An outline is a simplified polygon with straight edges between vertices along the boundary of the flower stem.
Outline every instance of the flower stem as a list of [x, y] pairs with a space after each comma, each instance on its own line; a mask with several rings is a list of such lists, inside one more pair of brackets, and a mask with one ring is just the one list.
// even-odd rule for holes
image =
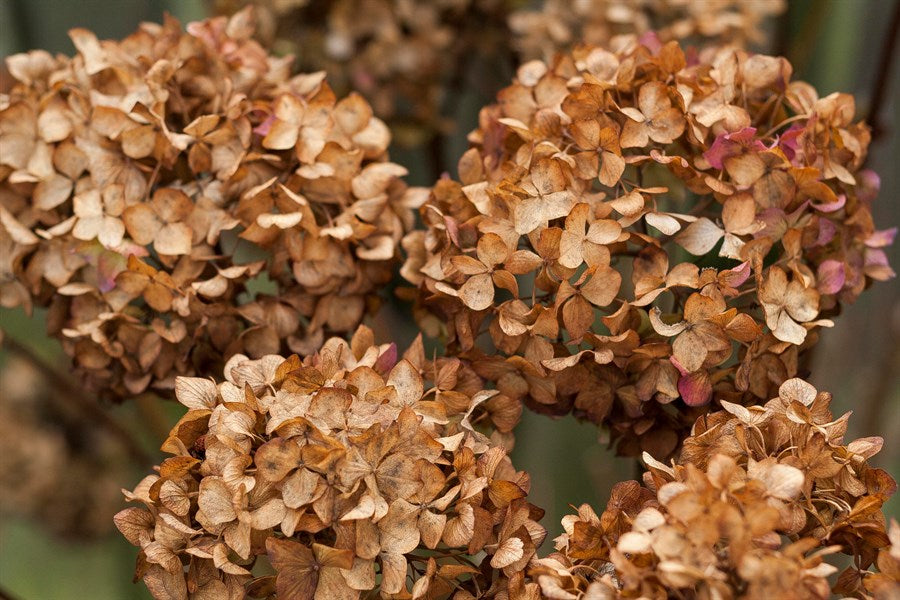
[[144, 467], [153, 464], [153, 459], [137, 442], [129, 431], [98, 405], [95, 399], [90, 397], [67, 377], [49, 365], [29, 347], [7, 335], [3, 335], [2, 346], [32, 364], [59, 393], [50, 395], [53, 401], [61, 405], [70, 402], [76, 404], [82, 414], [98, 426], [105, 429], [122, 444], [135, 464]]
[[894, 8], [889, 26], [885, 36], [874, 81], [874, 87], [870, 99], [870, 104], [867, 119], [873, 127], [872, 138], [877, 139], [884, 133], [886, 128], [881, 118], [882, 106], [887, 98], [892, 71], [891, 66], [896, 50], [900, 29], [900, 0], [894, 2]]

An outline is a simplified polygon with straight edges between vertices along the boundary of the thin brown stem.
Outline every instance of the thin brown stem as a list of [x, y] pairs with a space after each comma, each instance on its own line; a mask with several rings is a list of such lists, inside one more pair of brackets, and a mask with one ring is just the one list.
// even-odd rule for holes
[[14, 595], [4, 588], [0, 587], [0, 600], [18, 600], [17, 596]]
[[431, 178], [432, 182], [437, 182], [445, 171], [444, 166], [444, 160], [445, 136], [439, 132], [435, 132], [431, 137], [428, 143], [429, 157], [431, 168]]
[[829, 12], [829, 2], [825, 0], [812, 0], [806, 11], [804, 20], [799, 31], [789, 49], [788, 58], [793, 65], [795, 73], [804, 73], [811, 57], [815, 49], [816, 43], [820, 38], [820, 32]]
[[778, 56], [786, 56], [788, 52], [789, 48], [791, 33], [791, 20], [790, 18], [791, 12], [788, 7], [777, 20], [775, 27], [775, 33], [773, 37], [771, 50], [773, 55]]
[[5, 334], [2, 343], [3, 347], [31, 363], [59, 393], [50, 395], [51, 399], [63, 409], [67, 408], [66, 404], [73, 403], [80, 409], [81, 413], [95, 424], [109, 432], [111, 436], [121, 443], [135, 464], [144, 467], [153, 464], [153, 459], [137, 442], [129, 431], [99, 406], [95, 399], [89, 396], [67, 377], [49, 365], [29, 347]]
[[892, 16], [883, 43], [878, 66], [873, 84], [874, 85], [870, 100], [870, 105], [867, 118], [873, 128], [873, 139], [878, 139], [884, 132], [886, 128], [881, 118], [882, 107], [887, 97], [892, 71], [891, 66], [895, 55], [900, 29], [900, 0], [896, 0]]
[[895, 336], [889, 336], [888, 347], [882, 354], [882, 364], [878, 370], [876, 379], [870, 387], [862, 403], [862, 417], [863, 421], [861, 431], [874, 432], [882, 428], [885, 417], [885, 410], [889, 405], [887, 401], [890, 395], [891, 389], [896, 380], [897, 369], [900, 365], [900, 341], [895, 331]]

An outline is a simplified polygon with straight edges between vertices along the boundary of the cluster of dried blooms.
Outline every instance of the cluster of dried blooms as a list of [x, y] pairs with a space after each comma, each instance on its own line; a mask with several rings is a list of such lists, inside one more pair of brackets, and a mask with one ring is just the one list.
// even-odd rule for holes
[[[870, 212], [879, 179], [862, 168], [870, 138], [847, 94], [824, 96], [792, 77], [788, 61], [719, 45], [686, 53], [675, 40], [694, 37], [741, 43], [758, 40], [762, 18], [783, 8], [780, 1], [613, 0], [566, 3], [549, 0], [540, 13], [522, 11], [505, 0], [342, 0], [260, 2], [261, 36], [251, 9], [187, 26], [146, 24], [122, 42], [102, 42], [86, 30], [72, 30], [77, 56], [56, 58], [40, 50], [7, 59], [15, 86], [0, 96], [0, 306], [48, 306], [48, 321], [92, 389], [119, 397], [169, 389], [187, 409], [162, 446], [170, 456], [125, 496], [140, 505], [117, 513], [114, 525], [140, 550], [135, 574], [156, 598], [424, 599], [827, 598], [832, 593], [879, 600], [900, 596], [900, 526], [886, 523], [881, 508], [897, 484], [867, 461], [881, 449], [880, 437], [844, 443], [848, 415], [833, 418], [829, 395], [794, 377], [820, 329], [873, 281], [893, 277], [884, 250], [896, 232], [876, 230]], [[24, 375], [8, 388], [19, 395], [0, 407], [0, 472], [2, 509], [63, 518], [63, 532], [92, 531], [109, 500], [114, 449], [55, 403], [33, 401], [37, 384]], [[645, 456], [644, 484], [623, 482], [599, 517], [588, 505], [566, 519], [552, 555], [540, 558], [542, 510], [527, 502], [531, 479], [508, 460], [515, 426], [525, 405], [553, 416], [570, 413], [608, 427], [620, 453]], [[446, 176], [428, 192], [404, 186], [405, 169], [387, 161], [388, 129], [375, 113], [433, 131], [445, 128], [440, 108], [473, 48], [496, 51], [507, 27], [517, 34], [517, 53], [555, 58], [526, 62], [495, 105], [484, 108], [454, 180]], [[359, 324], [392, 274], [401, 240], [408, 257], [402, 267], [422, 330], [448, 338], [447, 356], [427, 361], [421, 337], [402, 355]], [[287, 30], [306, 67], [331, 69], [338, 85], [360, 89], [340, 101], [319, 72], [291, 76], [291, 59], [271, 57], [257, 39], [283, 47]], [[427, 228], [409, 233], [416, 207]], [[853, 562], [842, 570], [830, 561], [840, 553]], [[71, 478], [92, 481], [87, 494]], [[203, 377], [224, 370], [221, 384]]]
[[[513, 0], [343, 0], [323, 3], [306, 0], [216, 0], [213, 4], [219, 12], [230, 13], [246, 5], [254, 5], [261, 24], [260, 38], [277, 52], [297, 54], [304, 70], [327, 70], [331, 83], [340, 91], [358, 90], [371, 102], [379, 116], [389, 120], [398, 142], [415, 145], [437, 132], [448, 132], [453, 126], [450, 96], [459, 92], [460, 82], [475, 79], [466, 77], [474, 61], [480, 61], [489, 72], [511, 68], [512, 64], [532, 58], [548, 58], [581, 42], [605, 46], [616, 34], [642, 34], [656, 27], [663, 39], [693, 39], [741, 44], [764, 41], [763, 21], [785, 9], [783, 0], [709, 0], [701, 2], [682, 0], [614, 0], [590, 1], [546, 0], [539, 10], [526, 9]], [[496, 92], [490, 76], [477, 78], [489, 97]]]
[[798, 357], [844, 302], [852, 302], [871, 281], [893, 277], [884, 250], [897, 230], [877, 231], [869, 207], [878, 190], [878, 177], [862, 168], [870, 138], [868, 127], [854, 120], [854, 98], [836, 93], [820, 99], [809, 84], [792, 80], [788, 61], [729, 48], [708, 48], [689, 60], [676, 41], [663, 45], [652, 38], [624, 40], [614, 51], [585, 46], [548, 64], [535, 60], [520, 67], [515, 82], [499, 93], [499, 102], [480, 111], [480, 126], [469, 138], [473, 145], [459, 160], [459, 181], [443, 178], [420, 211], [427, 230], [410, 232], [403, 242], [408, 257], [401, 274], [418, 287], [418, 320], [423, 330], [447, 335], [449, 353], [472, 361], [474, 370], [504, 393], [542, 412], [575, 415], [608, 425], [621, 453], [668, 456], [714, 394], [733, 402], [764, 400], [798, 371]]
[[100, 41], [90, 32], [76, 28], [70, 34], [78, 52], [72, 59], [37, 51], [8, 57], [7, 65], [16, 85], [0, 98], [0, 254], [0, 305], [49, 306], [49, 333], [58, 336], [92, 389], [121, 396], [138, 394], [149, 387], [172, 390], [175, 375], [214, 372], [231, 355], [243, 352], [253, 357], [289, 350], [310, 353], [332, 332], [351, 332], [377, 303], [377, 288], [390, 280], [399, 237], [412, 225], [412, 208], [424, 194], [407, 188], [399, 179], [407, 170], [387, 161], [388, 130], [357, 93], [338, 100], [320, 73], [290, 76], [291, 58], [273, 58], [254, 39], [249, 10], [227, 20], [223, 17], [190, 24], [186, 33], [173, 18], [160, 25], [146, 23], [123, 41]]
[[[168, 437], [162, 449], [172, 455], [125, 497], [146, 507], [125, 509], [116, 516], [116, 525], [130, 542], [141, 547], [136, 574], [157, 598], [241, 598], [245, 595], [293, 600], [357, 598], [375, 589], [384, 597], [441, 598], [515, 597], [525, 569], [546, 534], [537, 522], [544, 512], [528, 503], [529, 477], [513, 468], [503, 448], [475, 428], [492, 415], [485, 407], [497, 393], [467, 390], [456, 359], [426, 362], [421, 344], [415, 344], [400, 360], [394, 344], [375, 345], [372, 331], [361, 327], [349, 343], [336, 337], [327, 341], [320, 352], [303, 360], [270, 355], [254, 361], [237, 354], [225, 366], [225, 381], [180, 377], [176, 384], [177, 399], [189, 409]], [[266, 561], [277, 574], [253, 578], [255, 563]]]
[[405, 145], [418, 145], [436, 132], [446, 132], [453, 126], [448, 114], [448, 95], [465, 77], [466, 64], [474, 59], [492, 61], [500, 57], [508, 44], [505, 22], [509, 0], [339, 0], [331, 3], [302, 0], [216, 0], [212, 3], [217, 11], [228, 14], [247, 5], [254, 6], [260, 25], [260, 39], [277, 52], [294, 54], [299, 57], [301, 70], [326, 70], [330, 83], [341, 92], [354, 90], [362, 94], [373, 106], [377, 115], [389, 121], [397, 141]]
[[[698, 419], [677, 460], [666, 466], [646, 454], [645, 488], [635, 481], [617, 483], [605, 511], [599, 517], [587, 504], [563, 520], [564, 533], [555, 540], [555, 552], [541, 558], [536, 552], [546, 533], [537, 522], [543, 511], [527, 503], [528, 475], [513, 469], [504, 451], [474, 427], [487, 414], [482, 407], [490, 392], [445, 391], [455, 380], [459, 361], [425, 362], [418, 344], [399, 361], [393, 344], [375, 345], [371, 331], [360, 328], [350, 343], [334, 338], [310, 359], [233, 357], [220, 384], [200, 378], [179, 378], [178, 399], [190, 409], [174, 428], [163, 449], [174, 455], [125, 496], [146, 506], [120, 511], [115, 523], [130, 542], [141, 547], [137, 571], [156, 598], [276, 597], [283, 599], [359, 598], [373, 590], [385, 597], [430, 598], [521, 598], [558, 600], [648, 598], [829, 598], [831, 594], [887, 600], [900, 592], [900, 525], [886, 523], [880, 508], [897, 489], [893, 478], [868, 462], [882, 447], [881, 437], [844, 442], [849, 413], [835, 419], [830, 410], [831, 397], [798, 378], [782, 383], [777, 398], [750, 408], [723, 401], [724, 410]], [[268, 562], [276, 574], [255, 577], [250, 573], [260, 560]], [[840, 553], [853, 558], [840, 574], [832, 561]]]
[[778, 0], [545, 0], [539, 10], [521, 9], [510, 14], [509, 25], [514, 35], [515, 48], [523, 59], [551, 59], [557, 52], [569, 50], [576, 44], [606, 46], [618, 35], [644, 34], [652, 31], [662, 40], [709, 41], [739, 45], [760, 44], [766, 40], [765, 24], [768, 19], [785, 11], [785, 1]]
[[[562, 521], [566, 532], [555, 540], [556, 553], [533, 562], [529, 573], [537, 580], [545, 597], [557, 600], [639, 598], [665, 598], [828, 599], [832, 593], [845, 597], [888, 599], [900, 596], [900, 526], [893, 521], [888, 529], [880, 507], [896, 489], [896, 482], [883, 470], [871, 467], [867, 461], [881, 449], [882, 438], [865, 438], [843, 444], [849, 413], [835, 419], [829, 409], [830, 396], [798, 378], [783, 383], [777, 397], [761, 406], [745, 407], [723, 401], [724, 410], [698, 420], [678, 460], [669, 467], [645, 455], [649, 470], [644, 476], [646, 488], [634, 481], [617, 484], [605, 511], [599, 516], [586, 504]], [[852, 563], [829, 582], [839, 568], [828, 561], [840, 553], [852, 556]]]
[[59, 394], [31, 364], [19, 358], [7, 356], [0, 370], [0, 387], [2, 394], [0, 405], [0, 515], [3, 519], [28, 518], [60, 537], [75, 540], [91, 539], [109, 533], [112, 528], [112, 517], [121, 505], [120, 485], [130, 474], [128, 462], [116, 441], [105, 432], [94, 427], [71, 404], [55, 399]]

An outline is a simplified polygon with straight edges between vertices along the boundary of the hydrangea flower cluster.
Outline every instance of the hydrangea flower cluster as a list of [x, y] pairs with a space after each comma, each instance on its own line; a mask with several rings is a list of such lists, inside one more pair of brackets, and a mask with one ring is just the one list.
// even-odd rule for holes
[[6, 59], [16, 85], [0, 99], [0, 243], [3, 258], [0, 302], [4, 306], [49, 306], [49, 332], [59, 338], [92, 389], [122, 397], [153, 388], [172, 391], [175, 376], [208, 372], [239, 352], [256, 357], [288, 350], [311, 352], [332, 332], [351, 332], [377, 304], [377, 288], [390, 280], [399, 237], [412, 225], [412, 210], [425, 190], [409, 190], [399, 179], [407, 170], [386, 160], [390, 133], [359, 94], [337, 99], [320, 73], [290, 75], [290, 59], [273, 58], [253, 39], [251, 18], [246, 12], [189, 25], [186, 33], [172, 18], [162, 25], [146, 24], [121, 42], [102, 41], [84, 29], [70, 32], [78, 53], [72, 58], [54, 57], [40, 50]]
[[755, 0], [748, 2], [737, 0], [545, 0], [538, 10], [523, 8], [513, 12], [509, 18], [509, 26], [515, 36], [514, 44], [522, 59], [551, 59], [557, 52], [570, 50], [576, 43], [607, 47], [617, 36], [645, 34], [652, 31], [661, 41], [681, 40], [732, 44], [744, 47], [762, 42], [766, 39], [766, 20], [785, 11], [784, 0]]
[[377, 115], [387, 121], [398, 143], [407, 146], [418, 146], [433, 136], [453, 130], [453, 119], [449, 112], [448, 95], [466, 78], [465, 63], [475, 56], [503, 69], [500, 63], [508, 48], [506, 21], [508, 0], [341, 0], [323, 3], [288, 0], [215, 0], [210, 2], [220, 13], [229, 14], [251, 5], [260, 24], [259, 37], [277, 52], [296, 54], [305, 70], [325, 70], [332, 85], [341, 92], [358, 91], [371, 103]]
[[[0, 96], [0, 306], [47, 307], [50, 332], [60, 338], [90, 390], [117, 397], [169, 390], [187, 410], [161, 445], [168, 457], [124, 496], [136, 505], [117, 513], [114, 525], [139, 550], [135, 574], [159, 600], [264, 598], [286, 600], [503, 600], [734, 599], [854, 597], [879, 600], [900, 596], [900, 528], [880, 511], [897, 486], [891, 475], [869, 463], [884, 442], [875, 436], [844, 443], [849, 414], [834, 418], [829, 397], [805, 381], [802, 364], [822, 328], [872, 282], [894, 277], [884, 252], [897, 230], [877, 230], [870, 214], [879, 178], [863, 168], [871, 134], [846, 93], [820, 97], [809, 84], [793, 80], [789, 61], [740, 49], [781, 1], [617, 0], [545, 4], [541, 18], [503, 0], [343, 0], [327, 4], [280, 0], [194, 24], [145, 24], [123, 41], [101, 41], [84, 29], [70, 32], [78, 52], [72, 59], [37, 51], [7, 59], [14, 86]], [[544, 511], [529, 502], [530, 476], [510, 462], [515, 427], [525, 406], [554, 417], [570, 413], [607, 428], [619, 454], [643, 457], [644, 480], [618, 483], [602, 515], [585, 504], [564, 520], [552, 553], [542, 553]], [[444, 127], [439, 106], [457, 62], [508, 28], [517, 33], [515, 51], [534, 57], [481, 113], [455, 176], [445, 175], [429, 190], [406, 187], [404, 168], [388, 161], [388, 119], [407, 114], [425, 129]], [[63, 461], [66, 445], [43, 427], [35, 404], [1, 409], [0, 428], [14, 447], [0, 475], [9, 481], [24, 467], [28, 486], [0, 497], [5, 505], [48, 494], [63, 477], [101, 471], [92, 454]], [[361, 324], [396, 269], [413, 287], [405, 289], [421, 331], [446, 341], [443, 356], [427, 358], [421, 334], [403, 354]], [[291, 57], [275, 58], [258, 40], [274, 44], [300, 19], [302, 66], [335, 70], [338, 84], [364, 91], [334, 94], [322, 71], [291, 74]], [[677, 40], [687, 36], [739, 43], [684, 50]], [[101, 504], [112, 479], [108, 475], [76, 504]], [[107, 465], [107, 439], [85, 435]]]
[[[216, 597], [242, 598], [246, 587], [248, 596], [265, 598], [275, 593], [283, 600], [355, 598], [375, 589], [385, 597], [439, 598], [461, 593], [466, 597], [516, 597], [510, 590], [547, 533], [538, 523], [544, 512], [528, 503], [529, 476], [514, 469], [504, 449], [475, 428], [489, 414], [483, 406], [496, 392], [454, 391], [458, 362], [427, 363], [419, 344], [399, 358], [394, 344], [375, 345], [371, 330], [359, 328], [349, 344], [341, 338], [328, 339], [321, 351], [303, 360], [270, 355], [254, 361], [237, 354], [225, 366], [225, 382], [183, 377], [177, 380], [176, 398], [189, 409], [172, 431], [162, 450], [173, 454], [126, 496], [145, 507], [125, 509], [116, 516], [116, 524], [128, 540], [141, 548], [136, 574], [158, 598]], [[276, 576], [252, 576], [255, 563], [267, 560]]]
[[675, 41], [663, 44], [651, 37], [609, 50], [585, 46], [548, 64], [536, 60], [522, 65], [513, 84], [500, 92], [497, 104], [482, 109], [479, 128], [468, 136], [473, 146], [459, 160], [459, 178], [439, 181], [420, 212], [427, 229], [410, 232], [402, 242], [408, 256], [401, 273], [417, 287], [419, 322], [425, 331], [447, 335], [450, 353], [472, 361], [473, 368], [505, 394], [545, 413], [575, 415], [608, 425], [622, 453], [667, 456], [714, 395], [737, 402], [764, 400], [797, 371], [799, 357], [844, 302], [852, 302], [871, 281], [893, 277], [883, 250], [897, 230], [878, 231], [869, 208], [879, 186], [875, 174], [861, 169], [870, 137], [868, 127], [853, 120], [854, 102], [846, 93], [819, 98], [812, 86], [792, 79], [787, 60], [715, 46], [689, 58]]
[[[698, 418], [677, 459], [666, 465], [645, 454], [644, 488], [636, 481], [618, 483], [602, 516], [586, 505], [563, 520], [564, 533], [555, 540], [556, 553], [536, 555], [546, 532], [537, 522], [544, 512], [528, 503], [529, 475], [514, 470], [504, 451], [476, 427], [486, 414], [481, 407], [491, 392], [447, 393], [424, 382], [448, 378], [447, 366], [425, 363], [416, 345], [399, 360], [393, 344], [375, 345], [371, 331], [362, 327], [349, 344], [335, 337], [310, 358], [268, 356], [254, 361], [238, 355], [229, 362], [222, 384], [199, 378], [179, 378], [177, 399], [189, 409], [162, 448], [173, 455], [125, 497], [145, 507], [125, 509], [116, 516], [117, 527], [141, 551], [136, 572], [157, 598], [264, 597], [291, 599], [358, 598], [374, 589], [383, 597], [580, 599], [669, 598], [674, 593], [693, 598], [780, 598], [787, 589], [798, 598], [825, 599], [834, 593], [863, 598], [888, 598], [899, 590], [897, 523], [888, 528], [880, 507], [897, 489], [892, 477], [868, 463], [884, 442], [875, 436], [844, 443], [849, 413], [835, 419], [828, 406], [832, 398], [799, 378], [783, 382], [776, 397], [762, 406], [746, 407], [723, 400], [724, 410]], [[841, 552], [854, 560], [830, 583], [838, 567], [828, 561]], [[253, 577], [258, 561], [267, 561], [276, 574]]]
[[[554, 541], [557, 552], [533, 562], [531, 573], [548, 599], [596, 598], [777, 598], [828, 599], [832, 593], [845, 597], [890, 598], [900, 593], [900, 573], [897, 569], [899, 525], [887, 526], [880, 507], [896, 490], [896, 483], [886, 472], [867, 463], [881, 449], [882, 438], [864, 438], [844, 444], [849, 413], [835, 419], [828, 407], [831, 397], [798, 378], [782, 383], [777, 397], [760, 406], [749, 408], [723, 401], [724, 410], [698, 420], [678, 460], [667, 466], [645, 455], [649, 470], [644, 476], [645, 488], [634, 481], [618, 483], [605, 510], [599, 517], [588, 504], [562, 521], [566, 532]], [[838, 572], [834, 559], [842, 552], [854, 559], [830, 584], [828, 577]]]
[[343, 92], [356, 89], [372, 104], [378, 116], [387, 120], [399, 143], [416, 146], [435, 135], [454, 130], [453, 95], [460, 93], [461, 82], [482, 88], [478, 91], [490, 97], [495, 93], [490, 76], [475, 76], [469, 69], [474, 56], [485, 65], [479, 72], [510, 72], [516, 64], [532, 58], [551, 58], [556, 52], [567, 51], [580, 42], [606, 46], [616, 35], [643, 34], [655, 28], [665, 40], [684, 39], [743, 44], [764, 40], [764, 20], [783, 11], [783, 0], [712, 0], [694, 3], [683, 0], [615, 0], [569, 1], [545, 0], [538, 9], [527, 8], [529, 4], [510, 0], [342, 0], [324, 3], [302, 0], [215, 0], [210, 3], [220, 12], [229, 14], [245, 6], [253, 6], [260, 22], [260, 38], [278, 52], [298, 55], [305, 70], [326, 70], [334, 87]]

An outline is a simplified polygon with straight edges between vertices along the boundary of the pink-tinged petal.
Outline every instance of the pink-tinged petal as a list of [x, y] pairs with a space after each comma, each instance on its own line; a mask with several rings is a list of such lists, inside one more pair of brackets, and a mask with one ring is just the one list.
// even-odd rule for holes
[[765, 225], [763, 228], [754, 233], [754, 238], [769, 237], [776, 239], [780, 239], [788, 227], [787, 217], [785, 213], [782, 209], [775, 207], [771, 207], [759, 213], [756, 218]]
[[737, 144], [735, 144], [728, 139], [728, 134], [721, 134], [715, 138], [711, 147], [703, 155], [707, 162], [713, 167], [720, 170], [724, 168], [724, 160], [736, 153]]
[[680, 378], [677, 386], [682, 399], [688, 406], [696, 407], [705, 405], [709, 403], [712, 397], [712, 386], [707, 372], [702, 370], [687, 375]]
[[793, 162], [794, 157], [798, 154], [800, 147], [799, 138], [804, 131], [805, 127], [796, 122], [778, 138], [778, 145], [789, 161]]
[[116, 252], [126, 257], [133, 255], [137, 257], [146, 257], [150, 255], [148, 248], [139, 244], [125, 240], [113, 249]]
[[829, 203], [817, 204], [814, 203], [810, 205], [815, 209], [821, 212], [828, 213], [834, 212], [844, 207], [846, 203], [846, 195], [842, 194], [837, 196], [837, 200], [833, 202]]
[[752, 127], [747, 127], [737, 131], [725, 135], [731, 141], [736, 142], [746, 149], [757, 151], [763, 151], [766, 149], [761, 140], [756, 139], [756, 128]]
[[104, 293], [113, 289], [117, 283], [115, 281], [118, 274], [126, 270], [127, 266], [127, 258], [120, 254], [113, 252], [107, 252], [100, 255], [97, 264], [98, 289]]
[[[81, 257], [96, 269], [96, 284], [98, 289], [104, 293], [114, 289], [116, 276], [127, 268], [127, 255], [137, 252], [122, 252], [118, 249], [112, 250], [105, 248], [95, 241], [81, 243], [73, 249], [73, 253]], [[134, 245], [135, 249], [143, 256], [147, 255], [147, 251], [143, 247]], [[121, 244], [120, 247], [132, 246], [134, 244]]]
[[746, 282], [750, 275], [752, 270], [749, 261], [746, 261], [740, 265], [727, 271], [733, 274], [728, 280], [730, 285], [735, 288], [739, 287]]
[[385, 374], [391, 371], [398, 361], [398, 351], [395, 343], [391, 343], [389, 347], [379, 356], [374, 365], [373, 369], [380, 374]]
[[833, 259], [829, 259], [822, 262], [817, 269], [817, 288], [820, 293], [825, 294], [837, 294], [843, 287], [846, 280], [846, 274], [843, 262]]
[[209, 25], [199, 21], [195, 21], [187, 24], [186, 27], [187, 32], [194, 37], [201, 40], [209, 47], [215, 47], [215, 37]]
[[270, 114], [262, 123], [253, 129], [253, 132], [263, 137], [269, 134], [270, 129], [276, 118], [274, 114]]
[[351, 76], [354, 83], [354, 87], [362, 91], [372, 90], [377, 84], [375, 77], [364, 69], [356, 69]]
[[720, 169], [724, 168], [724, 160], [730, 157], [740, 155], [748, 152], [757, 152], [767, 150], [761, 140], [756, 139], [756, 128], [747, 127], [738, 131], [717, 136], [709, 150], [704, 153], [704, 158], [715, 168]]
[[692, 67], [696, 66], [700, 64], [699, 52], [696, 46], [691, 45], [684, 49], [685, 52], [686, 64], [687, 67]]
[[872, 248], [881, 248], [892, 245], [895, 239], [898, 230], [897, 226], [892, 228], [873, 232], [865, 241], [865, 246]]
[[670, 356], [669, 359], [670, 361], [676, 368], [682, 376], [686, 376], [689, 373], [675, 356]]
[[831, 242], [836, 233], [836, 225], [828, 219], [820, 218], [818, 221], [818, 233], [817, 238], [813, 246], [824, 246]]
[[896, 274], [890, 266], [886, 253], [882, 250], [878, 249], [868, 249], [865, 254], [864, 269], [865, 275], [878, 281], [885, 281], [896, 276]]
[[673, 355], [668, 359], [674, 365], [681, 375], [677, 385], [681, 397], [688, 406], [701, 406], [706, 404], [711, 400], [712, 394], [712, 386], [707, 372], [703, 370], [689, 373], [679, 361]]
[[870, 169], [865, 169], [856, 174], [857, 184], [857, 194], [860, 201], [869, 202], [876, 198], [879, 192], [881, 185], [881, 180], [879, 175]]
[[446, 230], [450, 238], [454, 245], [458, 246], [460, 245], [459, 238], [459, 230], [457, 220], [450, 216], [444, 216], [443, 218]]
[[652, 55], [656, 56], [662, 48], [662, 44], [656, 32], [651, 30], [646, 32], [639, 36], [638, 40], [640, 44], [650, 50]]

